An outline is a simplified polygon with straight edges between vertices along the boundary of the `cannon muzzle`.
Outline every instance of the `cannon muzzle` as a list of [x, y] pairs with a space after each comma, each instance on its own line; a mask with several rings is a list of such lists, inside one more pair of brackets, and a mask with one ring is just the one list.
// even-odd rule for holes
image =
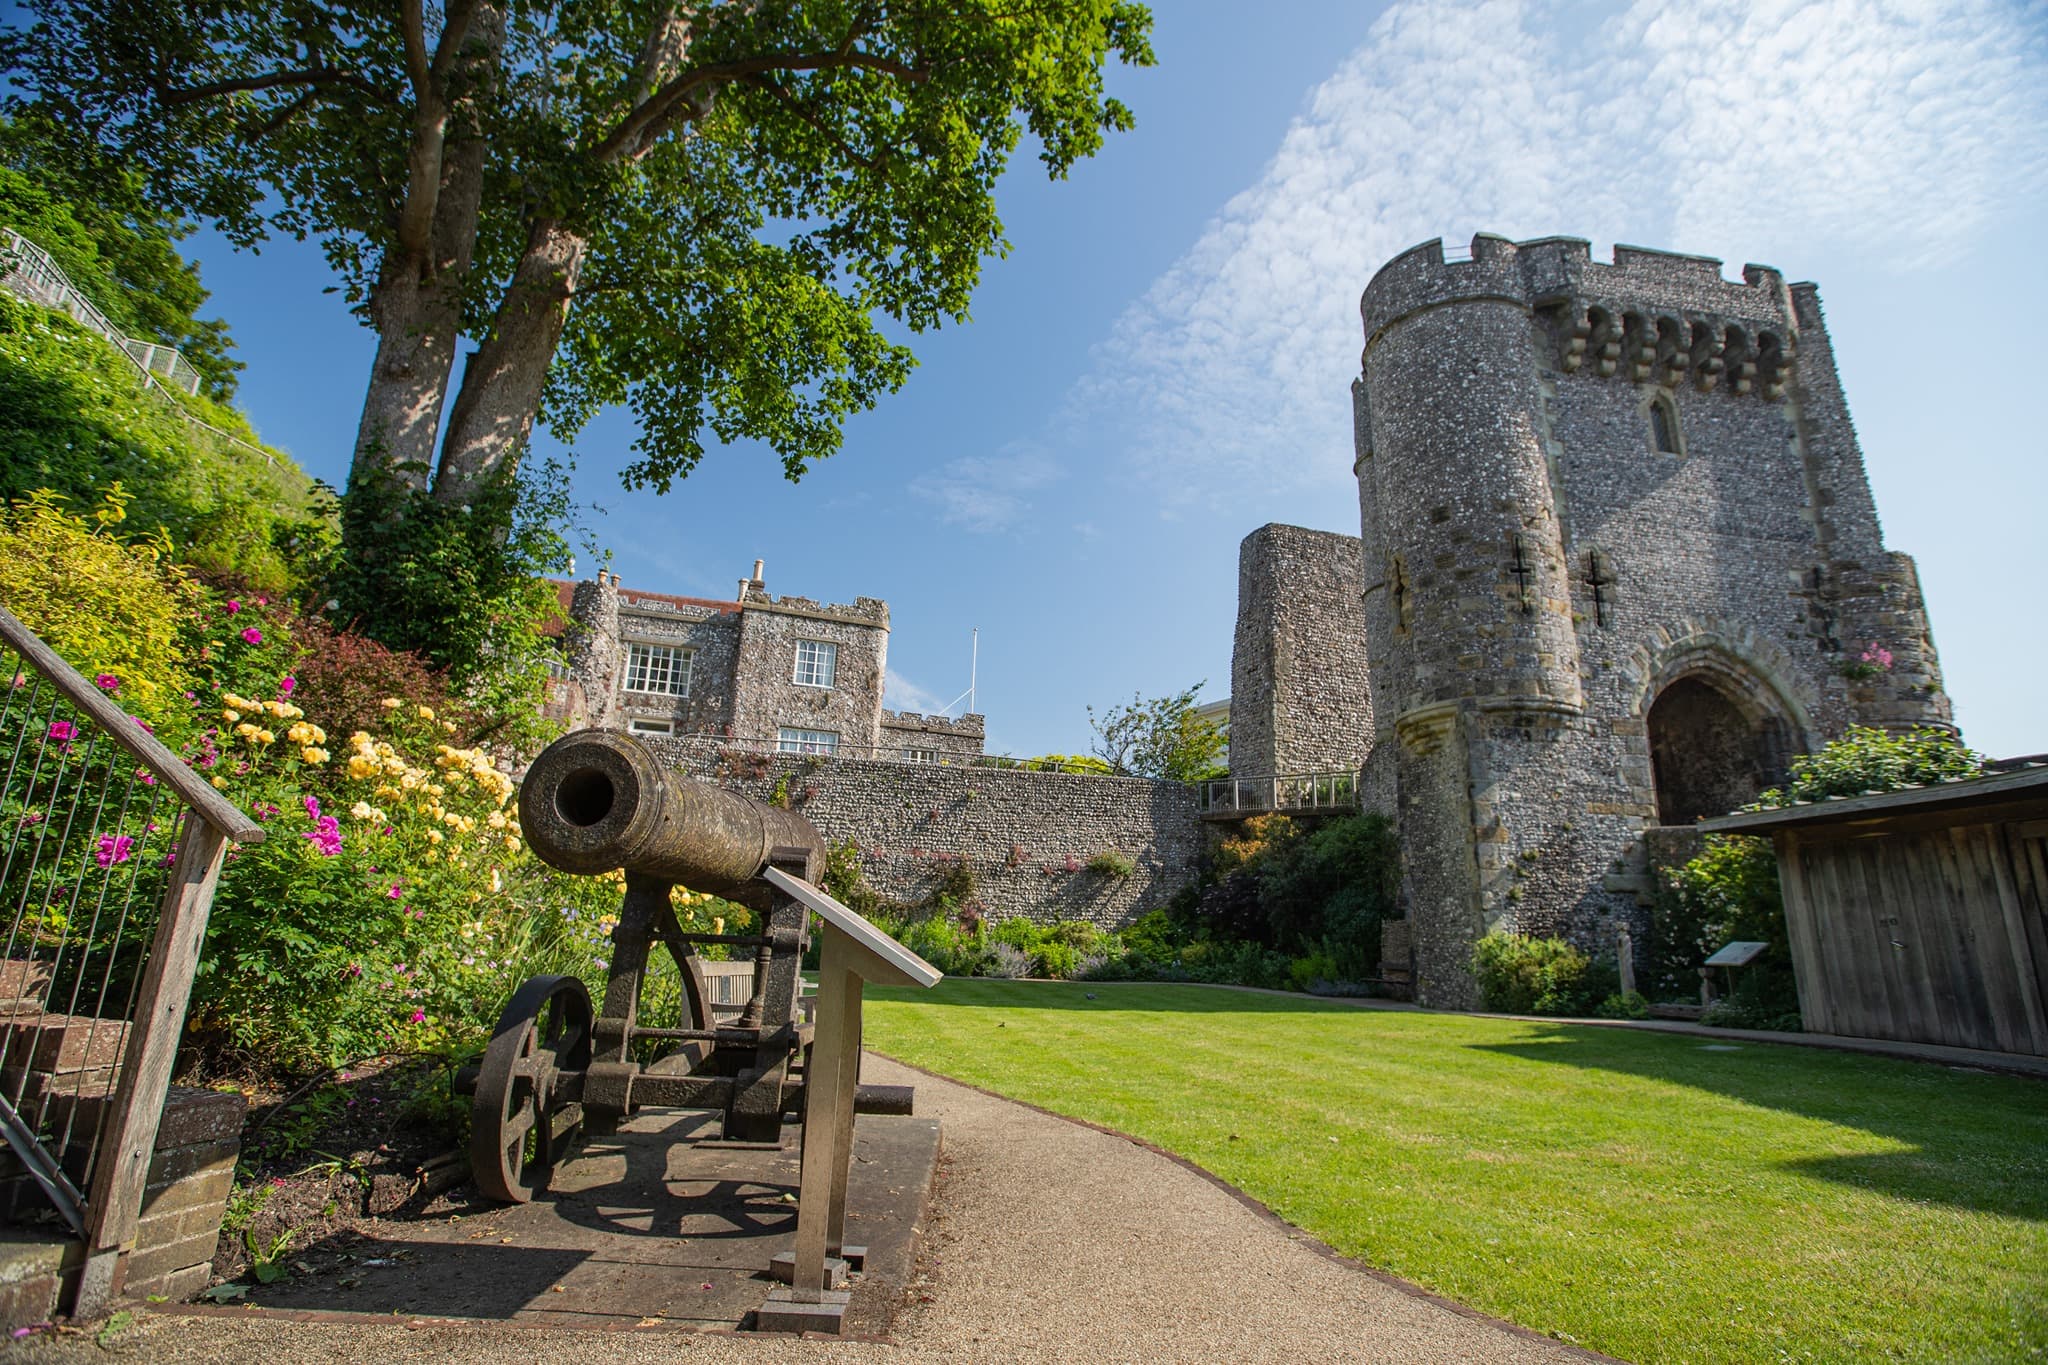
[[594, 874], [619, 869], [654, 876], [698, 891], [729, 896], [742, 891], [766, 868], [775, 849], [802, 849], [822, 861], [826, 842], [810, 821], [792, 811], [668, 772], [643, 743], [619, 731], [588, 729], [571, 733], [548, 747], [531, 765], [521, 788], [518, 817], [533, 852], [553, 867], [575, 874]]

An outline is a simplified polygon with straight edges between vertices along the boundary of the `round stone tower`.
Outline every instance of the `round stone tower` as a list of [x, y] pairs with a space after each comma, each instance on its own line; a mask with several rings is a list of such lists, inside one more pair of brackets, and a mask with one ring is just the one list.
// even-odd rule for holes
[[1468, 261], [1446, 262], [1439, 242], [1428, 243], [1388, 262], [1367, 287], [1361, 304], [1366, 342], [1356, 401], [1368, 653], [1377, 730], [1366, 790], [1396, 812], [1402, 831], [1418, 989], [1424, 1004], [1473, 1004], [1464, 968], [1471, 942], [1500, 916], [1495, 895], [1508, 859], [1493, 783], [1474, 784], [1471, 749], [1499, 728], [1538, 741], [1576, 720], [1583, 707], [1569, 570], [1546, 448], [1536, 344], [1515, 244], [1482, 235]]
[[1732, 280], [1713, 259], [1617, 246], [1612, 264], [1592, 261], [1586, 241], [1477, 236], [1466, 253], [1430, 241], [1388, 262], [1363, 292], [1363, 369], [1353, 388], [1372, 733], [1364, 794], [1399, 826], [1417, 1000], [1452, 1007], [1477, 1003], [1469, 969], [1473, 940], [1493, 928], [1569, 937], [1591, 953], [1613, 952], [1625, 925], [1641, 940], [1655, 861], [1684, 857], [1696, 818], [1730, 811], [1783, 777], [1787, 760], [1854, 725], [1947, 725], [1948, 708], [1912, 561], [1885, 548], [1814, 288], [1754, 265]]
[[1446, 265], [1435, 242], [1412, 250], [1388, 263], [1367, 286], [1361, 305], [1366, 336], [1362, 382], [1371, 438], [1359, 463], [1363, 525], [1373, 525], [1382, 589], [1367, 614], [1380, 628], [1371, 638], [1376, 705], [1397, 723], [1457, 703], [1575, 713], [1582, 705], [1568, 572], [1542, 432], [1537, 358], [1513, 242], [1480, 236], [1471, 261]]

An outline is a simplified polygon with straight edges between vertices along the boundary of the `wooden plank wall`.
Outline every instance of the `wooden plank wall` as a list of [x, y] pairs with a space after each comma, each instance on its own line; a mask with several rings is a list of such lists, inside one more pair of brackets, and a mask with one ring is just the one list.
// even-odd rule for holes
[[1811, 1031], [1932, 1043], [2048, 1056], [2048, 819], [1948, 825], [1924, 822], [1837, 831], [1782, 831], [1777, 835], [1790, 939], [1805, 1026]]

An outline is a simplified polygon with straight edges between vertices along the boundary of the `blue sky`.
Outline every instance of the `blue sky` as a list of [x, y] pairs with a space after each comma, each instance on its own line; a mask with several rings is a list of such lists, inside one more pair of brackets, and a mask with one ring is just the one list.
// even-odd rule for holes
[[[2048, 10], [2038, 3], [1728, 0], [1710, 7], [1621, 0], [1401, 0], [1385, 7], [1281, 0], [1262, 7], [1175, 0], [1155, 7], [1158, 67], [1114, 76], [1139, 125], [1057, 185], [1022, 158], [1001, 191], [1012, 253], [987, 267], [970, 324], [918, 340], [921, 367], [904, 391], [850, 425], [844, 450], [792, 487], [763, 450], [719, 450], [664, 499], [621, 490], [633, 429], [626, 413], [609, 413], [577, 436], [576, 491], [628, 586], [723, 597], [760, 557], [772, 591], [835, 601], [875, 595], [891, 602], [890, 705], [935, 710], [968, 688], [969, 629], [980, 628], [979, 707], [997, 752], [1085, 751], [1087, 708], [1206, 683], [1205, 698], [1227, 694], [1239, 539], [1269, 520], [1357, 534], [1347, 391], [1361, 345], [1356, 298], [1381, 261], [1428, 237], [1583, 235], [1600, 255], [1618, 241], [1767, 264], [1818, 283], [1890, 546], [1916, 556], [1964, 738], [1992, 754], [2048, 751], [2048, 629], [2036, 595], [2048, 574], [2048, 428], [2035, 410], [2048, 265]], [[320, 477], [342, 482], [372, 340], [339, 303], [315, 247], [278, 241], [252, 257], [203, 234], [189, 242], [247, 363], [241, 400], [260, 430]]]

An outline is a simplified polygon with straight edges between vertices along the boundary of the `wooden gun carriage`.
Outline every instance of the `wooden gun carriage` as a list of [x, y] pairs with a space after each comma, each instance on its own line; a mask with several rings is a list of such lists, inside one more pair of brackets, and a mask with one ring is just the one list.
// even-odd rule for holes
[[[813, 897], [826, 852], [823, 838], [808, 820], [788, 810], [667, 772], [641, 742], [619, 732], [585, 729], [558, 740], [535, 760], [522, 783], [518, 818], [536, 856], [565, 872], [594, 875], [624, 869], [625, 886], [601, 1008], [595, 1012], [583, 982], [570, 976], [539, 976], [524, 982], [505, 1007], [474, 1078], [471, 1166], [481, 1191], [500, 1200], [527, 1202], [581, 1131], [607, 1132], [629, 1113], [650, 1106], [722, 1111], [725, 1141], [779, 1144], [783, 1122], [804, 1117], [806, 1060], [814, 1031], [802, 1008], [800, 969], [812, 912], [790, 887]], [[721, 1020], [714, 1010], [698, 948], [713, 943], [753, 954], [752, 992], [736, 1018]], [[759, 933], [719, 934], [685, 931], [670, 904], [675, 886], [724, 897], [757, 911]], [[650, 957], [658, 948], [673, 957], [682, 983], [681, 1019], [676, 1025], [647, 1026], [639, 1018]], [[911, 1087], [858, 1086], [853, 1107], [857, 1112], [909, 1114]]]

